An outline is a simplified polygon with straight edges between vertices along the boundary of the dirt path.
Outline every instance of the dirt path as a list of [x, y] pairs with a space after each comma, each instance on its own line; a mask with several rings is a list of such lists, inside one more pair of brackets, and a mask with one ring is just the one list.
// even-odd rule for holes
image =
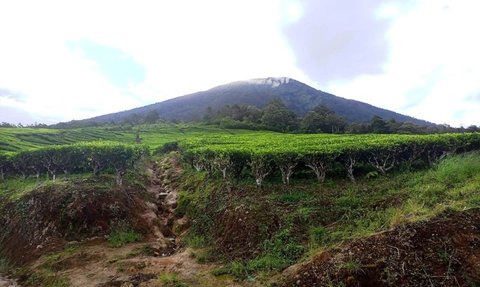
[[[190, 249], [184, 250], [169, 256], [138, 254], [139, 250], [144, 250], [148, 244], [142, 243], [126, 245], [121, 248], [111, 248], [103, 244], [98, 244], [91, 246], [84, 247], [76, 256], [72, 256], [70, 261], [77, 261], [79, 264], [57, 273], [59, 275], [70, 280], [72, 286], [100, 286], [104, 287], [115, 286], [162, 286], [160, 280], [158, 279], [161, 274], [176, 274], [179, 280], [191, 286], [246, 286], [235, 283], [230, 278], [219, 278], [211, 275], [211, 271], [218, 266], [211, 264], [199, 264], [192, 258]], [[80, 262], [80, 258], [88, 260], [86, 262]]]
[[[219, 267], [213, 264], [198, 264], [192, 254], [192, 250], [179, 248], [178, 236], [172, 230], [183, 230], [182, 226], [186, 223], [186, 218], [178, 219], [173, 215], [177, 204], [177, 192], [175, 179], [180, 170], [180, 165], [173, 158], [158, 163], [154, 163], [149, 171], [151, 175], [151, 182], [147, 189], [151, 199], [148, 204], [151, 208], [142, 215], [145, 221], [152, 223], [153, 229], [151, 238], [147, 238], [144, 242], [129, 244], [119, 248], [112, 248], [102, 239], [98, 239], [75, 246], [74, 250], [61, 255], [61, 259], [49, 268], [53, 268], [58, 276], [69, 279], [71, 286], [117, 286], [121, 287], [138, 286], [162, 286], [159, 276], [163, 274], [173, 275], [189, 286], [231, 286], [254, 286], [247, 283], [235, 283], [232, 278], [216, 277], [211, 274], [212, 270]], [[32, 267], [37, 270], [48, 263], [46, 258], [35, 261]]]

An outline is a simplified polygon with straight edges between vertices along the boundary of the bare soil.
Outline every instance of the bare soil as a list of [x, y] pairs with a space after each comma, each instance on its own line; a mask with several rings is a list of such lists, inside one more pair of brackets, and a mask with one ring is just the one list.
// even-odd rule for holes
[[285, 272], [283, 282], [278, 286], [341, 286], [391, 286], [480, 286], [480, 208], [461, 212], [447, 212], [431, 220], [409, 224], [372, 236], [354, 241], [339, 248], [321, 253], [308, 262], [290, 267]]
[[136, 217], [143, 221], [143, 225], [149, 227], [151, 236], [147, 236], [143, 242], [128, 244], [119, 248], [110, 247], [103, 237], [78, 243], [73, 242], [74, 252], [61, 255], [61, 259], [52, 264], [45, 255], [30, 264], [31, 270], [41, 270], [47, 263], [49, 269], [54, 271], [57, 276], [68, 279], [72, 286], [96, 286], [100, 287], [129, 286], [162, 286], [162, 282], [158, 279], [161, 274], [176, 274], [179, 279], [190, 286], [255, 286], [247, 282], [236, 282], [232, 278], [212, 276], [211, 271], [220, 266], [213, 264], [199, 264], [194, 257], [191, 250], [180, 247], [180, 239], [175, 232], [182, 232], [188, 224], [188, 220], [184, 218], [176, 218], [174, 213], [177, 203], [177, 184], [176, 179], [180, 171], [180, 164], [174, 157], [159, 163], [154, 163], [149, 171], [151, 180], [147, 188], [149, 202], [144, 202], [142, 206], [147, 207], [137, 210]]
[[[165, 286], [159, 278], [163, 274], [176, 274], [177, 278], [189, 286], [233, 287], [238, 286], [262, 286], [259, 282], [237, 281], [230, 277], [212, 275], [212, 271], [221, 266], [213, 263], [199, 264], [193, 255], [194, 251], [181, 246], [182, 233], [189, 227], [188, 218], [176, 218], [174, 211], [177, 205], [177, 187], [181, 167], [175, 156], [158, 163], [154, 163], [149, 170], [149, 182], [143, 194], [131, 189], [102, 192], [91, 189], [66, 195], [53, 189], [31, 194], [22, 210], [12, 210], [13, 218], [2, 218], [9, 235], [3, 237], [8, 255], [26, 265], [32, 272], [46, 270], [68, 280], [72, 286], [122, 287], [139, 286]], [[320, 253], [307, 262], [289, 267], [281, 276], [271, 277], [272, 286], [476, 286], [480, 286], [480, 208], [459, 212], [447, 212], [431, 220], [404, 225], [391, 230], [346, 243], [339, 247]], [[279, 228], [278, 216], [260, 206], [262, 217], [249, 204], [227, 208], [219, 217], [216, 245], [225, 258], [252, 258], [258, 255], [259, 238], [255, 234], [265, 233], [267, 237]], [[142, 242], [130, 243], [118, 248], [110, 247], [105, 238], [113, 218], [127, 220], [144, 235]], [[18, 286], [16, 282], [0, 277], [0, 287]], [[269, 222], [268, 230], [260, 230], [260, 225]]]
[[[263, 238], [271, 236], [279, 227], [280, 221], [277, 215], [266, 207], [262, 207], [255, 210], [248, 206], [242, 204], [238, 206], [231, 206], [225, 210], [225, 212], [219, 216], [218, 220], [216, 234], [213, 236], [218, 239], [215, 241], [216, 251], [221, 253], [224, 257], [232, 260], [247, 259], [253, 258], [259, 254], [261, 245]], [[266, 230], [261, 230], [261, 226], [267, 226]]]
[[[102, 237], [108, 235], [112, 227], [117, 223], [122, 222], [135, 227], [136, 231], [148, 237], [153, 236], [154, 218], [147, 217], [156, 211], [142, 196], [140, 192], [134, 187], [117, 188], [106, 190], [99, 190], [95, 188], [95, 182], [84, 182], [80, 180], [65, 186], [44, 187], [29, 194], [20, 200], [8, 203], [3, 209], [0, 219], [0, 253], [11, 262], [21, 265], [25, 264], [49, 252], [61, 250], [68, 241], [81, 241], [94, 237]], [[101, 182], [101, 178], [96, 180]]]
[[16, 281], [11, 279], [5, 278], [1, 276], [0, 277], [0, 287], [19, 287], [19, 286], [16, 282]]
[[[70, 262], [76, 262], [78, 264], [68, 266], [64, 270], [57, 272], [57, 275], [69, 279], [71, 286], [96, 286], [100, 287], [121, 286], [162, 286], [162, 282], [158, 279], [159, 275], [166, 273], [171, 274], [178, 274], [178, 278], [189, 286], [247, 286], [249, 285], [236, 283], [232, 279], [226, 278], [221, 278], [211, 275], [211, 271], [218, 266], [211, 264], [199, 264], [190, 254], [190, 250], [182, 250], [169, 256], [163, 256], [159, 253], [155, 254], [138, 254], [138, 249], [145, 249], [145, 246], [155, 245], [157, 243], [153, 242], [151, 243], [141, 243], [129, 244], [120, 248], [111, 248], [103, 243], [90, 245], [81, 247], [80, 257], [89, 257], [89, 261], [83, 262], [77, 260], [79, 255], [73, 255], [67, 260]], [[41, 261], [36, 263], [41, 265]]]

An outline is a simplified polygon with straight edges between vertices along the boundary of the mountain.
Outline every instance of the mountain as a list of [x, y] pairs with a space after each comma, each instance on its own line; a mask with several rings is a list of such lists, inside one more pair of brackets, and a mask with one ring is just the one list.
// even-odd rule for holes
[[408, 122], [425, 126], [431, 126], [435, 124], [357, 101], [343, 98], [321, 91], [293, 79], [283, 77], [281, 78], [266, 78], [235, 82], [213, 88], [209, 90], [195, 93], [153, 104], [125, 111], [100, 116], [75, 122], [98, 123], [119, 122], [136, 115], [144, 115], [153, 110], [157, 111], [161, 118], [169, 120], [189, 121], [202, 119], [208, 107], [215, 109], [228, 105], [238, 104], [262, 107], [275, 98], [281, 99], [286, 105], [290, 109], [301, 117], [318, 105], [324, 105], [350, 122], [369, 122], [373, 116], [378, 115], [386, 120], [393, 119], [402, 122]]

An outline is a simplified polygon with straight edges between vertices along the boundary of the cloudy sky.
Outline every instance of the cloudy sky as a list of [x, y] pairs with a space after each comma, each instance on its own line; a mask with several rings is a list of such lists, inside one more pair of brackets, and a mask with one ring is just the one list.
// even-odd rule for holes
[[0, 121], [29, 124], [35, 122], [52, 123], [74, 119], [81, 119], [144, 105], [202, 90], [233, 81], [272, 76], [287, 76], [339, 96], [358, 100], [437, 123], [446, 123], [456, 126], [480, 125], [480, 39], [478, 35], [480, 0], [364, 0], [360, 1], [312, 0], [234, 0], [114, 1], [17, 1], [0, 1]]

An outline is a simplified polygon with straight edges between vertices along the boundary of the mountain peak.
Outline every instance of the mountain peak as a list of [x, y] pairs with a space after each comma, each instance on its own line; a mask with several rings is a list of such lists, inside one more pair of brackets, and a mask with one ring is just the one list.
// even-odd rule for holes
[[273, 88], [279, 87], [280, 85], [287, 84], [291, 81], [292, 81], [292, 79], [287, 77], [270, 77], [266, 78], [258, 78], [245, 81], [246, 82], [252, 84], [264, 85], [268, 85], [272, 87]]
[[400, 122], [408, 122], [420, 125], [429, 126], [433, 124], [360, 102], [339, 97], [323, 92], [298, 81], [287, 77], [267, 77], [235, 82], [215, 87], [206, 91], [199, 92], [134, 109], [84, 120], [91, 123], [116, 122], [121, 122], [135, 115], [142, 115], [154, 110], [164, 119], [186, 121], [202, 119], [208, 107], [218, 109], [226, 105], [244, 105], [262, 108], [274, 99], [281, 99], [287, 107], [299, 116], [303, 116], [318, 105], [323, 105], [332, 110], [338, 115], [344, 117], [348, 122], [367, 123], [376, 115], [388, 120], [392, 118]]

